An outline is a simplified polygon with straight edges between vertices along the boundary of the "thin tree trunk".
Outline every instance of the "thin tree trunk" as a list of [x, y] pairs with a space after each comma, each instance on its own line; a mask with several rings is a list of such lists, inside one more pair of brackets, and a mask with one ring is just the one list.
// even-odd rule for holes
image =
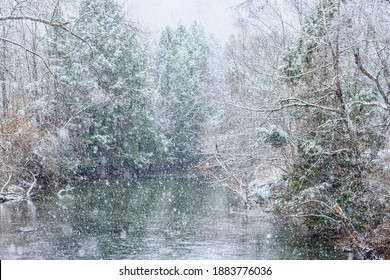
[[[2, 62], [0, 66], [0, 75], [1, 91], [2, 99], [3, 115], [5, 116], [8, 110], [8, 101], [6, 84], [6, 80], [5, 69], [4, 70], [5, 65], [4, 60], [5, 62], [6, 54], [6, 43], [7, 42], [3, 41], [3, 48], [2, 52], [1, 57]], [[3, 35], [5, 38], [6, 29], [5, 31], [5, 26], [3, 26]]]

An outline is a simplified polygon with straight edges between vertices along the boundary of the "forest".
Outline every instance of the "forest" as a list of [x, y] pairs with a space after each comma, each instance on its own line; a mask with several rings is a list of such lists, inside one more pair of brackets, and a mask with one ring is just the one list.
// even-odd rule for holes
[[390, 259], [390, 28], [390, 0], [247, 0], [234, 7], [236, 18], [236, 31], [224, 46], [198, 23], [166, 27], [155, 45], [150, 34], [130, 19], [123, 7], [113, 0], [0, 0], [0, 203], [44, 195], [49, 190], [61, 190], [65, 185], [112, 179], [128, 180], [157, 174], [190, 173], [210, 178], [214, 185], [230, 189], [241, 198], [243, 209], [261, 207], [308, 234], [335, 243], [338, 249], [352, 252], [354, 259]]

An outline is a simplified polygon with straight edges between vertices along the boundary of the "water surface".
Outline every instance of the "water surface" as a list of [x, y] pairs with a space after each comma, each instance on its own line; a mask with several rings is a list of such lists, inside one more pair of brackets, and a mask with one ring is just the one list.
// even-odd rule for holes
[[0, 204], [0, 259], [139, 259], [143, 260], [158, 259], [338, 259], [339, 255], [322, 243], [304, 240], [292, 230], [274, 225], [270, 216], [258, 210], [243, 210], [241, 200], [229, 190], [221, 187], [211, 187], [207, 182], [192, 178], [165, 177], [116, 183], [108, 182], [78, 187], [60, 196], [55, 195], [42, 199]]

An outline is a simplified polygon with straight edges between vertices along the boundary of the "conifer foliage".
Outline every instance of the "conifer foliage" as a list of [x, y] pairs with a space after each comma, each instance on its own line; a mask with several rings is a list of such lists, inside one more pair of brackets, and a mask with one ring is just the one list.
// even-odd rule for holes
[[99, 172], [113, 170], [129, 170], [137, 171], [146, 169], [159, 161], [160, 143], [152, 124], [147, 104], [150, 97], [151, 87], [147, 65], [148, 61], [147, 52], [141, 41], [138, 31], [127, 22], [121, 8], [113, 0], [86, 0], [81, 2], [78, 8], [77, 23], [72, 30], [84, 39], [84, 43], [76, 38], [71, 38], [67, 33], [60, 38], [56, 31], [51, 37], [51, 47], [54, 51], [51, 60], [57, 71], [58, 95], [67, 111], [68, 122], [62, 129], [68, 129], [74, 139], [71, 144], [77, 152], [82, 172]]
[[206, 103], [207, 93], [211, 83], [211, 73], [209, 63], [212, 53], [212, 39], [207, 37], [201, 26], [194, 22], [188, 30], [180, 24], [175, 31], [168, 27], [162, 32], [157, 57], [157, 86], [160, 105], [164, 110], [160, 118], [164, 120], [163, 124], [167, 141], [168, 159], [172, 165], [184, 165], [198, 162], [200, 152], [199, 143], [201, 134], [207, 115]]

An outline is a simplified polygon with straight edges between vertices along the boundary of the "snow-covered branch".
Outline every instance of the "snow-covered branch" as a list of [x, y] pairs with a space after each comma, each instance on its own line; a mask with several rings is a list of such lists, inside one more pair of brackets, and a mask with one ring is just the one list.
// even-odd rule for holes
[[21, 48], [29, 53], [30, 53], [40, 58], [49, 72], [50, 74], [54, 76], [54, 74], [50, 67], [49, 66], [46, 60], [40, 54], [36, 52], [31, 50], [23, 45], [19, 43], [8, 39], [3, 37], [0, 37], [0, 40], [13, 45], [17, 46]]
[[84, 43], [87, 44], [93, 55], [93, 49], [91, 46], [85, 39], [74, 32], [70, 22], [59, 22], [40, 18], [31, 16], [18, 16], [10, 15], [8, 16], [4, 16], [0, 17], [0, 22], [3, 21], [29, 21], [34, 22], [41, 23], [45, 25], [60, 29], [70, 34]]
[[[231, 103], [227, 103], [227, 105], [235, 107], [241, 109], [257, 112], [275, 112], [279, 111], [293, 107], [310, 108], [308, 107], [315, 108], [321, 110], [334, 112], [339, 113], [341, 113], [341, 110], [336, 108], [329, 107], [308, 102], [297, 98], [290, 98], [286, 99], [282, 99], [279, 103], [289, 102], [289, 103], [278, 106], [272, 107], [255, 108], [238, 104]], [[293, 102], [290, 103], [290, 101], [295, 101]]]
[[369, 72], [363, 64], [362, 59], [360, 55], [359, 50], [358, 48], [355, 48], [354, 52], [355, 62], [361, 72], [367, 77], [374, 82], [379, 92], [382, 97], [385, 104], [387, 110], [390, 111], [390, 102], [388, 96], [388, 95], [383, 88], [379, 80], [380, 70], [377, 75], [378, 76], [375, 76]]

